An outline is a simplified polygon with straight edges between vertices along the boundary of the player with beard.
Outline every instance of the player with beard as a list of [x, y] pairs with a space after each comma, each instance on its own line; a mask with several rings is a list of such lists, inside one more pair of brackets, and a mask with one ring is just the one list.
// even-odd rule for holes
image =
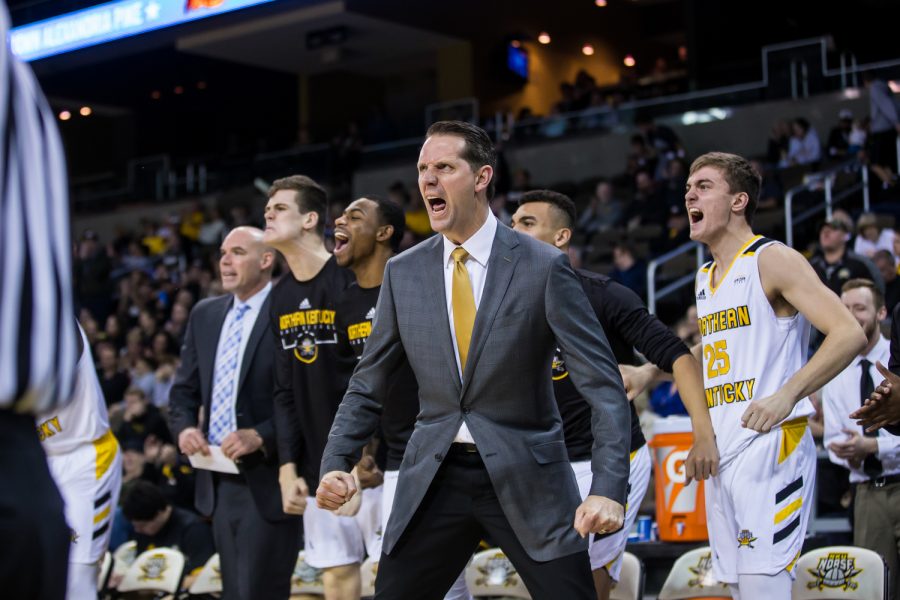
[[[718, 457], [712, 427], [702, 390], [702, 377], [699, 364], [682, 341], [647, 311], [640, 299], [635, 293], [605, 276], [583, 270], [576, 270], [578, 277], [619, 364], [635, 364], [635, 348], [665, 372], [674, 372], [680, 393], [691, 416], [695, 442], [684, 465], [687, 481], [705, 479], [717, 473]], [[617, 532], [595, 538], [588, 549], [598, 600], [608, 600], [612, 583], [618, 581], [628, 533], [635, 520], [650, 479], [650, 457], [635, 408], [631, 405], [631, 445], [629, 487], [624, 527]], [[591, 476], [590, 461], [593, 438], [590, 427], [590, 409], [571, 381], [562, 354], [557, 350], [552, 371], [554, 392], [563, 421], [568, 454], [582, 493], [586, 495]], [[575, 204], [566, 196], [549, 190], [534, 190], [523, 194], [512, 220], [513, 229], [567, 252], [576, 218]]]
[[[405, 227], [404, 211], [398, 203], [375, 196], [365, 196], [351, 203], [335, 222], [335, 244], [334, 255], [338, 265], [350, 269], [358, 280], [346, 290], [338, 306], [338, 333], [340, 341], [350, 347], [357, 359], [361, 357], [372, 326], [386, 263], [396, 253], [403, 238]], [[404, 361], [393, 377], [381, 417], [381, 441], [386, 455], [382, 466], [384, 470], [384, 485], [378, 490], [364, 490], [361, 509], [357, 517], [364, 532], [369, 530], [373, 516], [379, 518], [377, 542], [368, 548], [370, 556], [380, 556], [381, 534], [390, 515], [401, 462], [409, 439], [412, 433], [419, 408], [417, 382], [408, 362]], [[462, 572], [446, 596], [447, 600], [471, 599]], [[371, 510], [373, 501], [380, 502], [377, 512]]]
[[262, 242], [282, 253], [290, 270], [272, 290], [271, 301], [274, 331], [277, 337], [274, 394], [274, 419], [280, 466], [279, 477], [284, 511], [289, 514], [303, 514], [306, 563], [324, 571], [325, 597], [329, 600], [349, 600], [359, 598], [361, 585], [359, 567], [364, 555], [364, 543], [359, 529], [354, 521], [321, 509], [308, 500], [310, 487], [315, 490], [318, 480], [318, 469], [334, 416], [343, 396], [346, 380], [341, 369], [337, 342], [336, 315], [338, 298], [353, 280], [352, 273], [339, 267], [325, 247], [324, 232], [327, 197], [325, 191], [308, 176], [296, 175], [276, 180], [271, 186], [265, 212], [266, 225]]

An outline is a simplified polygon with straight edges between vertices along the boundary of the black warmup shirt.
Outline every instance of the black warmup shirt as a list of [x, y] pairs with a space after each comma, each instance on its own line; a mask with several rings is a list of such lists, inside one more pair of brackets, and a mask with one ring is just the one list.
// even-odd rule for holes
[[274, 419], [280, 464], [295, 462], [299, 476], [304, 478], [311, 491], [317, 486], [321, 460], [333, 420], [346, 388], [346, 368], [341, 366], [342, 361], [352, 359], [339, 354], [336, 322], [337, 304], [343, 292], [353, 280], [352, 272], [338, 267], [332, 256], [316, 276], [305, 282], [297, 281], [289, 271], [271, 291], [271, 308], [276, 341], [274, 400]]
[[[576, 270], [584, 290], [606, 336], [617, 362], [631, 365], [636, 363], [635, 348], [650, 361], [666, 372], [671, 372], [673, 363], [682, 355], [689, 353], [688, 347], [663, 324], [649, 313], [641, 300], [633, 291], [603, 275], [581, 270]], [[593, 441], [590, 406], [580, 395], [571, 380], [558, 348], [553, 363], [554, 391], [563, 422], [565, 438], [570, 462], [590, 460]], [[632, 429], [631, 434], [631, 452], [646, 444], [634, 406], [631, 406]]]
[[[398, 470], [408, 441], [413, 431], [419, 408], [417, 380], [408, 362], [404, 360], [401, 365], [391, 376], [387, 398], [383, 407], [381, 423], [382, 429], [382, 439], [387, 450], [384, 468], [388, 470]], [[344, 293], [338, 305], [338, 333], [341, 343], [351, 349], [357, 360], [362, 356], [367, 339], [371, 332], [380, 286], [372, 288], [362, 288], [354, 282]], [[350, 368], [355, 367], [355, 362]]]
[[195, 514], [183, 509], [173, 507], [172, 513], [169, 519], [156, 535], [150, 536], [136, 534], [137, 555], [149, 549], [164, 547], [178, 549], [186, 558], [186, 573], [189, 574], [196, 569], [202, 567], [215, 552], [214, 541], [210, 525]]

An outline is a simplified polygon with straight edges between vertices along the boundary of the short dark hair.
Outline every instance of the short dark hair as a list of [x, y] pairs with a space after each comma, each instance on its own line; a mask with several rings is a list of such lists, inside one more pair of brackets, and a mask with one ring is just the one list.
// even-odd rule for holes
[[303, 175], [293, 175], [273, 181], [267, 193], [270, 199], [280, 190], [288, 190], [296, 192], [295, 201], [301, 214], [315, 212], [319, 216], [316, 231], [320, 236], [324, 236], [325, 225], [328, 200], [326, 191], [310, 177]]
[[886, 305], [884, 295], [878, 288], [872, 280], [864, 278], [854, 278], [856, 279], [851, 279], [844, 283], [841, 289], [842, 293], [847, 292], [854, 289], [865, 288], [870, 290], [873, 298], [874, 308], [875, 306], [876, 312]]
[[474, 172], [486, 165], [490, 166], [494, 172], [487, 190], [488, 201], [493, 198], [495, 188], [497, 164], [496, 153], [493, 142], [485, 130], [475, 125], [462, 121], [440, 121], [431, 125], [426, 132], [426, 139], [436, 135], [446, 135], [460, 137], [466, 142], [461, 156], [470, 166]]
[[761, 176], [747, 159], [735, 154], [720, 152], [711, 152], [700, 156], [692, 164], [689, 172], [690, 176], [703, 167], [710, 166], [721, 171], [731, 193], [746, 193], [749, 199], [744, 212], [744, 216], [747, 224], [752, 226], [752, 222], [758, 205], [761, 185]]
[[550, 204], [555, 207], [562, 218], [564, 227], [572, 229], [576, 223], [577, 215], [575, 204], [567, 195], [550, 190], [543, 189], [527, 191], [522, 194], [519, 200], [519, 205], [536, 202], [542, 202]]
[[124, 517], [130, 521], [147, 521], [151, 520], [168, 507], [169, 503], [159, 488], [150, 482], [138, 479], [129, 485], [122, 501], [122, 510]]
[[361, 197], [370, 200], [376, 203], [380, 217], [381, 225], [389, 225], [393, 227], [393, 233], [390, 239], [391, 248], [395, 252], [399, 251], [400, 245], [405, 233], [405, 213], [403, 207], [398, 203], [390, 199], [377, 195], [364, 195]]

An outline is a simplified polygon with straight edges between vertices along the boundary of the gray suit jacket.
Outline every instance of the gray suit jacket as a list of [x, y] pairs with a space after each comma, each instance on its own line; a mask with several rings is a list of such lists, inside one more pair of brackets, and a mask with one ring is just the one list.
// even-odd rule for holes
[[405, 355], [419, 383], [420, 412], [402, 462], [392, 513], [384, 538], [384, 550], [390, 553], [417, 509], [460, 426], [464, 420], [476, 442], [508, 521], [531, 558], [542, 562], [587, 548], [572, 526], [580, 497], [567, 456], [561, 421], [552, 390], [551, 364], [556, 342], [563, 351], [573, 382], [592, 408], [593, 448], [591, 494], [607, 496], [624, 504], [629, 470], [630, 414], [619, 371], [602, 330], [564, 253], [499, 224], [489, 260], [484, 292], [477, 312], [465, 374], [461, 383], [454, 355], [447, 311], [442, 260], [442, 238], [439, 234], [389, 261], [380, 293], [373, 330], [335, 419], [323, 457], [322, 474], [334, 470], [349, 471], [369, 437], [376, 430], [389, 376]]

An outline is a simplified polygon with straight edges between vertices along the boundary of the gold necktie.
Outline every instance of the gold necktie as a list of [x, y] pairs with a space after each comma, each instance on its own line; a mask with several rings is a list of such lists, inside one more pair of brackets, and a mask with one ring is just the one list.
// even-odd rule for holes
[[454, 327], [461, 366], [461, 371], [465, 371], [466, 364], [476, 313], [473, 290], [468, 272], [465, 266], [465, 262], [470, 255], [464, 248], [458, 247], [452, 251], [451, 256], [454, 261], [454, 269], [452, 281], [452, 303]]

